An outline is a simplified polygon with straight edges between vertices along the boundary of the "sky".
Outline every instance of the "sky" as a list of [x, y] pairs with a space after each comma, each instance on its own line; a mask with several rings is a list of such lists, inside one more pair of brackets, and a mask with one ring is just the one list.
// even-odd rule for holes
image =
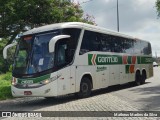
[[[120, 32], [131, 36], [145, 40], [150, 41], [150, 42], [152, 46], [152, 52], [153, 56], [156, 56], [156, 52], [158, 57], [160, 57], [160, 18], [158, 18], [156, 9], [155, 4], [156, 0], [118, 0], [119, 2], [119, 28]], [[85, 14], [93, 15], [95, 19], [95, 21], [98, 26], [106, 28], [112, 30], [117, 31], [117, 9], [116, 4], [117, 6], [117, 0], [92, 0], [89, 2], [85, 2], [90, 0], [72, 0], [76, 3], [79, 2]]]

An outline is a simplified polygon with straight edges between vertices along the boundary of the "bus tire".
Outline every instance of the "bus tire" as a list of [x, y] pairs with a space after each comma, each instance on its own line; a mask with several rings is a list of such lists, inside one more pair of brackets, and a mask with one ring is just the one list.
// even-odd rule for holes
[[91, 92], [91, 90], [92, 86], [89, 78], [85, 77], [83, 77], [81, 81], [80, 88], [80, 90], [77, 94], [79, 98], [85, 98], [90, 96]]
[[145, 81], [147, 77], [146, 74], [146, 72], [143, 72], [142, 75], [141, 80], [141, 84], [145, 84]]
[[141, 75], [139, 71], [137, 71], [135, 77], [135, 85], [139, 86], [141, 83]]
[[52, 100], [56, 98], [54, 97], [45, 97], [45, 99], [50, 100]]

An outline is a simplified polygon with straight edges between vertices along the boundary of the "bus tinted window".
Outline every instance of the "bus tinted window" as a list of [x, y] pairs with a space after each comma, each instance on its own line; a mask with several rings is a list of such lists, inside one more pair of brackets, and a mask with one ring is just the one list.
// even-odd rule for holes
[[120, 37], [122, 36], [117, 36], [106, 34], [95, 32], [89, 31], [85, 31], [84, 34], [81, 46], [81, 49], [79, 54], [83, 54], [90, 51], [95, 51], [108, 52], [123, 53], [139, 55], [150, 55], [151, 53], [151, 47], [150, 43], [144, 41], [136, 40], [130, 38]]
[[121, 38], [123, 39], [123, 53], [133, 54], [134, 52], [134, 44], [133, 40], [125, 38]]
[[65, 30], [64, 28], [62, 34], [66, 35], [70, 35], [71, 36], [69, 41], [67, 41], [68, 48], [66, 50], [66, 56], [67, 62], [69, 62], [70, 63], [73, 59], [77, 45], [81, 30], [82, 29], [72, 28], [66, 28]]
[[123, 51], [123, 39], [121, 37], [115, 36], [111, 36], [113, 37], [114, 47], [114, 51], [112, 52], [122, 53]]
[[145, 55], [150, 55], [151, 53], [151, 48], [150, 43], [142, 41], [141, 43], [142, 49], [142, 54]]
[[141, 41], [137, 40], [135, 40], [134, 43], [134, 54], [140, 54], [141, 56], [142, 52], [141, 49], [142, 51], [141, 46]]
[[111, 38], [108, 36], [110, 35], [100, 34], [101, 44], [102, 48], [101, 46], [101, 51], [107, 52], [111, 52], [111, 47], [112, 43], [111, 45], [112, 41]]
[[148, 43], [148, 55], [151, 55], [152, 54], [151, 45], [152, 44]]
[[97, 33], [90, 31], [85, 31], [84, 34], [82, 41], [80, 52], [79, 55], [80, 53], [80, 55], [90, 51], [100, 51], [100, 46], [101, 48], [100, 44], [101, 46], [100, 40], [98, 38]]
[[115, 52], [115, 42], [113, 36], [109, 35], [105, 35], [103, 34], [101, 39], [102, 43], [102, 51], [109, 52]]

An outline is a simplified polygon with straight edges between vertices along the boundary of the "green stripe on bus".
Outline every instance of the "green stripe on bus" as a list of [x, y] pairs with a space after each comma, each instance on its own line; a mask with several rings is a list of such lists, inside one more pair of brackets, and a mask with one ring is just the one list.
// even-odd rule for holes
[[96, 54], [98, 55], [92, 54], [88, 54], [88, 64], [91, 65], [102, 65], [117, 64], [122, 64], [122, 56], [112, 55], [104, 55]]
[[130, 65], [127, 65], [125, 66], [126, 68], [125, 67], [126, 73], [130, 73], [129, 68], [130, 70]]
[[88, 64], [91, 65], [92, 65], [91, 59], [92, 61], [93, 54], [88, 54]]
[[141, 64], [148, 64], [153, 63], [153, 58], [149, 57], [141, 57]]
[[124, 59], [122, 58], [125, 57], [125, 56], [114, 55], [110, 55], [94, 54], [88, 54], [88, 65], [107, 65], [122, 64], [152, 64], [153, 61], [152, 57], [149, 57], [137, 56], [136, 57], [137, 62], [134, 62], [134, 58], [135, 56], [126, 56], [128, 58]]
[[96, 60], [97, 65], [109, 65], [118, 64], [122, 64], [122, 57], [121, 56], [113, 55], [97, 55]]
[[128, 64], [132, 64], [132, 56], [128, 56]]
[[33, 83], [37, 83], [46, 79], [50, 78], [50, 74], [48, 74], [46, 75], [34, 78], [26, 78], [24, 79], [18, 78], [18, 83], [22, 83], [22, 81], [33, 80]]
[[141, 57], [139, 56], [137, 56], [137, 64], [141, 64]]

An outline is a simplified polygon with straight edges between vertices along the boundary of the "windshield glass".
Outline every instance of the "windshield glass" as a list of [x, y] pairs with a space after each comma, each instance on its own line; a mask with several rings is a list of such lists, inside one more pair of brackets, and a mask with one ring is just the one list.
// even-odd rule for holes
[[19, 44], [18, 44], [15, 56], [15, 59], [13, 69], [13, 73], [16, 74], [33, 74], [39, 72], [41, 72], [50, 69], [54, 67], [54, 53], [49, 53], [49, 41], [55, 36], [60, 34], [59, 30], [56, 30], [50, 33], [40, 34], [39, 34], [32, 36], [26, 36], [20, 39]]

